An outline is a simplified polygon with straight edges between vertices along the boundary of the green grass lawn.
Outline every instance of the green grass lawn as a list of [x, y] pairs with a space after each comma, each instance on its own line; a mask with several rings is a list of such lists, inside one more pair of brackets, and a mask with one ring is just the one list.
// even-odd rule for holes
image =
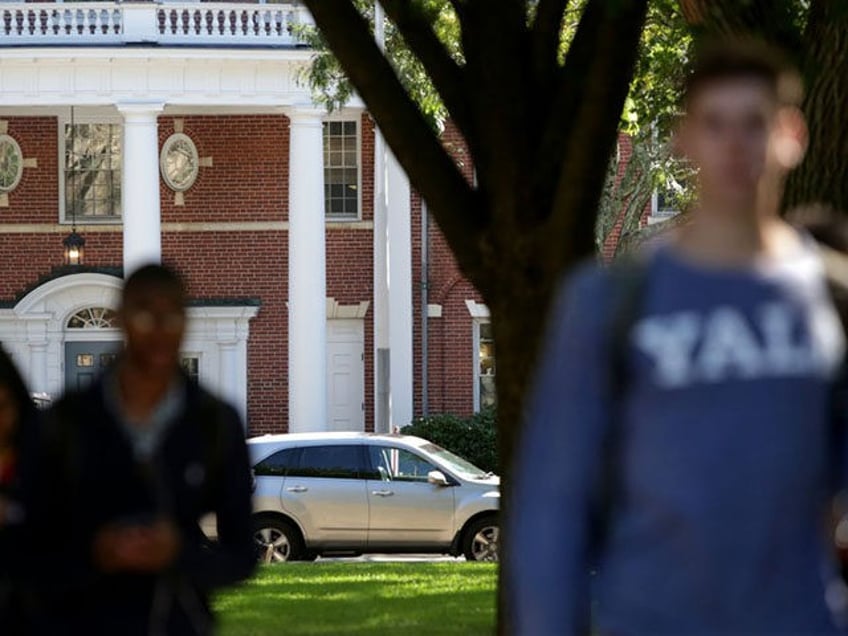
[[444, 635], [486, 635], [494, 633], [497, 565], [487, 563], [441, 562], [378, 563], [368, 562], [318, 562], [314, 563], [292, 563], [262, 566], [255, 577], [245, 584], [220, 594], [214, 603], [220, 618], [220, 636], [345, 635], [391, 636]]

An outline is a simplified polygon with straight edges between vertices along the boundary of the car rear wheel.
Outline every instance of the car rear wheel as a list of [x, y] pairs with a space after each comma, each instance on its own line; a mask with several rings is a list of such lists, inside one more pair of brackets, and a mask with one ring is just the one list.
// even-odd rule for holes
[[499, 533], [498, 519], [494, 516], [486, 516], [478, 519], [471, 523], [466, 530], [463, 545], [463, 553], [468, 561], [498, 561]]
[[303, 558], [305, 551], [302, 539], [298, 530], [289, 523], [281, 519], [270, 517], [262, 516], [255, 519], [254, 526], [254, 544], [256, 548], [258, 561], [265, 563], [274, 563], [297, 560]]

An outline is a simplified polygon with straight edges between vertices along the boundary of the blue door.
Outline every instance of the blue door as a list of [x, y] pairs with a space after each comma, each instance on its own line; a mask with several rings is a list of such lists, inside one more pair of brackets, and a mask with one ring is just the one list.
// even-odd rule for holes
[[90, 386], [103, 370], [109, 367], [115, 360], [123, 347], [123, 343], [119, 341], [101, 341], [99, 342], [69, 342], [65, 344], [65, 389], [69, 391], [83, 390]]

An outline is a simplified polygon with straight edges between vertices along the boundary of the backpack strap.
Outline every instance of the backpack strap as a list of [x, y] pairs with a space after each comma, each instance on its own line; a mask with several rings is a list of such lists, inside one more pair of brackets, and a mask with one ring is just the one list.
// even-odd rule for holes
[[602, 546], [608, 536], [609, 524], [616, 501], [621, 458], [623, 403], [629, 387], [628, 355], [631, 332], [641, 313], [646, 289], [648, 285], [650, 262], [644, 255], [622, 257], [611, 265], [609, 270], [612, 297], [611, 314], [608, 324], [608, 357], [609, 381], [608, 400], [611, 408], [602, 444], [602, 466], [599, 476], [600, 480], [595, 518], [597, 546]]
[[817, 241], [817, 248], [824, 267], [827, 286], [844, 331], [848, 336], [848, 255]]
[[648, 283], [649, 261], [644, 257], [632, 256], [617, 261], [610, 266], [610, 275], [612, 282], [612, 293], [614, 297], [612, 308], [612, 314], [609, 324], [610, 385], [609, 396], [616, 405], [620, 403], [628, 388], [627, 355], [631, 332], [641, 312], [644, 293]]

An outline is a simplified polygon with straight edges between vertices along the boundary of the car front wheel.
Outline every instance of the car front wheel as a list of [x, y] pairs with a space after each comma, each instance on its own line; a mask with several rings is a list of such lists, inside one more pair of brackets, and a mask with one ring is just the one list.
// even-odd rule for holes
[[254, 523], [254, 543], [259, 561], [265, 563], [274, 563], [302, 559], [305, 552], [302, 540], [298, 531], [289, 523], [281, 519], [263, 516], [256, 519]]
[[463, 546], [463, 553], [468, 561], [498, 561], [499, 533], [498, 519], [494, 516], [488, 516], [476, 520], [469, 525], [466, 531]]

